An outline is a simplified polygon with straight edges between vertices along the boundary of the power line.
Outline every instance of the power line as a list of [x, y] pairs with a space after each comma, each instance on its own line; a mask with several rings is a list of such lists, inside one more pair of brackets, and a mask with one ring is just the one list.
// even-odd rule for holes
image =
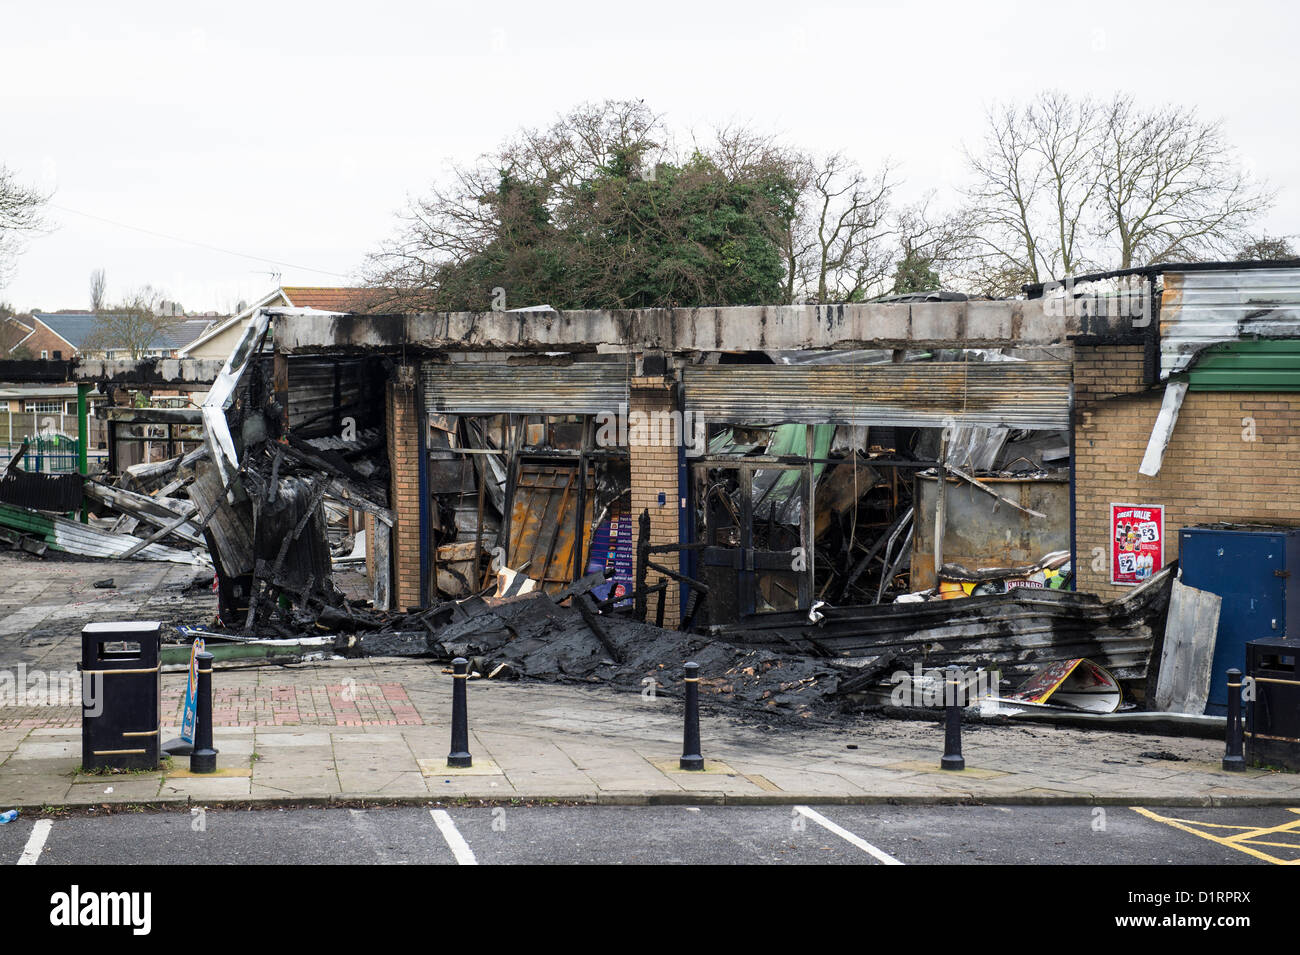
[[213, 251], [224, 254], [264, 263], [274, 264], [282, 267], [311, 272], [350, 280], [350, 276], [343, 274], [235, 251], [196, 241], [128, 224], [97, 215], [91, 214], [53, 203], [49, 203], [51, 207], [56, 209], [132, 231]]

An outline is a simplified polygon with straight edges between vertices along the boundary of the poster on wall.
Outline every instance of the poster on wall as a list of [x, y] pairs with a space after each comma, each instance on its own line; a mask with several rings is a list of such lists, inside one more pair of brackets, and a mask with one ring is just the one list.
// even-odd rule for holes
[[1163, 546], [1164, 534], [1163, 505], [1147, 506], [1111, 503], [1110, 526], [1112, 546], [1111, 559], [1111, 583], [1125, 585], [1141, 584], [1163, 568]]

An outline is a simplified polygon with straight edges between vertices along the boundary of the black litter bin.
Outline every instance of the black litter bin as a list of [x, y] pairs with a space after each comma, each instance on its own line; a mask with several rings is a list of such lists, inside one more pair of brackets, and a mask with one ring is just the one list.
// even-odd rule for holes
[[82, 630], [82, 733], [84, 769], [156, 769], [160, 763], [161, 693], [160, 656], [161, 626], [159, 622], [126, 622], [91, 623]]
[[1253, 682], [1253, 699], [1247, 699], [1244, 739], [1244, 754], [1247, 764], [1259, 767], [1268, 766], [1300, 771], [1300, 671], [1297, 662], [1300, 639], [1266, 638], [1246, 642], [1247, 677]]

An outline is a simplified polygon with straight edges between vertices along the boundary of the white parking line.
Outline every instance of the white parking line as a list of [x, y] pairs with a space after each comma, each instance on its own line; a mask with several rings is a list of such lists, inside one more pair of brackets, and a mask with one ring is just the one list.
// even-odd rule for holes
[[23, 852], [16, 865], [36, 865], [52, 827], [52, 820], [42, 819], [35, 822]]
[[905, 865], [901, 861], [838, 825], [819, 813], [806, 806], [799, 805], [795, 807], [798, 812], [872, 856], [882, 863], [888, 865]]
[[476, 857], [455, 825], [448, 812], [444, 810], [430, 810], [432, 817], [452, 852], [458, 864], [463, 865], [477, 865]]

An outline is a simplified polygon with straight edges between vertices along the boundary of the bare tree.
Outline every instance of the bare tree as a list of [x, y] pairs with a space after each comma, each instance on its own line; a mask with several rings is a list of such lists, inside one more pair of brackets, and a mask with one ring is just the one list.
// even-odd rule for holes
[[1236, 261], [1284, 261], [1297, 259], [1297, 252], [1291, 244], [1290, 236], [1270, 236], [1265, 233], [1258, 236], [1248, 236], [1233, 257]]
[[97, 313], [95, 327], [83, 342], [83, 352], [125, 352], [130, 359], [139, 359], [156, 350], [169, 351], [165, 333], [178, 322], [176, 318], [161, 311], [162, 295], [150, 286], [146, 285], [132, 291], [119, 303], [103, 308]]
[[89, 282], [89, 289], [91, 312], [96, 315], [104, 308], [106, 297], [106, 273], [102, 267], [91, 272]]
[[794, 153], [785, 158], [799, 198], [782, 243], [786, 265], [786, 300], [819, 303], [861, 301], [882, 291], [895, 262], [894, 230], [889, 215], [894, 186], [892, 169], [888, 164], [869, 174], [842, 154], [817, 155]]
[[17, 256], [22, 252], [26, 238], [44, 228], [43, 211], [49, 197], [34, 188], [23, 185], [16, 180], [14, 173], [0, 164], [0, 287], [4, 286], [11, 275]]
[[956, 283], [964, 273], [973, 253], [972, 248], [976, 239], [972, 211], [966, 207], [945, 213], [935, 213], [931, 208], [935, 198], [932, 191], [914, 204], [900, 208], [895, 217], [897, 260], [890, 293], [902, 294], [939, 289]]
[[1058, 277], [1075, 271], [1086, 262], [1084, 245], [1099, 186], [1100, 173], [1097, 160], [1101, 110], [1090, 100], [1075, 102], [1063, 93], [1044, 92], [1026, 105], [1006, 105], [989, 110], [986, 138], [980, 150], [967, 153], [967, 163], [975, 179], [967, 194], [975, 225], [974, 268], [969, 277], [977, 291], [995, 295], [1015, 293], [1022, 284]]
[[989, 112], [986, 139], [977, 151], [966, 154], [973, 179], [967, 195], [975, 218], [975, 254], [966, 280], [974, 290], [995, 295], [1014, 294], [1022, 284], [1042, 282], [1092, 268], [1127, 268], [1164, 261], [1222, 255], [1240, 246], [1251, 223], [1274, 202], [1271, 191], [1252, 182], [1237, 163], [1219, 123], [1202, 121], [1193, 109], [1170, 106], [1144, 110], [1123, 94], [1104, 104], [1047, 91], [1024, 105], [1004, 105]]
[[1243, 240], [1247, 227], [1273, 205], [1274, 195], [1267, 187], [1251, 182], [1224, 137], [1221, 123], [1201, 120], [1193, 109], [1170, 105], [1147, 111], [1136, 106], [1130, 96], [1117, 96], [1107, 110], [1101, 156], [1103, 212], [1097, 232], [1110, 253], [1109, 258], [1120, 268], [1179, 259], [1192, 259], [1227, 254]]

